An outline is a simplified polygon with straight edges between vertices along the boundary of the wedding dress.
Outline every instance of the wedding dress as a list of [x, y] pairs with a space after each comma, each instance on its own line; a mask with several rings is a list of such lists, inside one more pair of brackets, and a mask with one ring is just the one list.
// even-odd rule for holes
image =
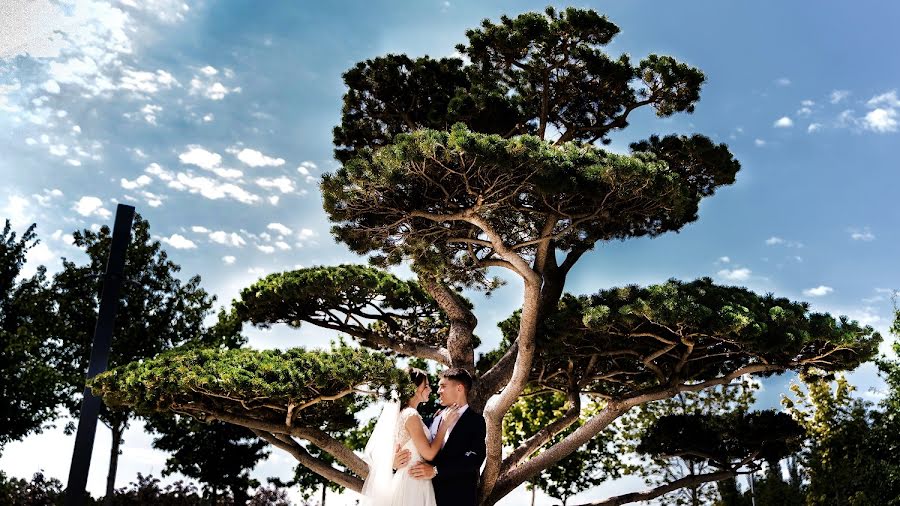
[[[417, 449], [406, 426], [407, 420], [414, 419], [421, 425], [427, 438], [432, 438], [429, 430], [422, 420], [417, 410], [407, 407], [401, 409], [397, 402], [390, 402], [385, 407], [377, 422], [364, 452], [364, 458], [369, 466], [369, 473], [362, 490], [363, 499], [361, 504], [367, 506], [437, 506], [431, 481], [416, 479], [409, 475], [409, 467], [423, 460]], [[391, 468], [396, 446], [410, 451], [410, 459], [407, 464], [393, 472]]]
[[423, 421], [418, 411], [412, 408], [406, 407], [399, 414], [395, 442], [403, 449], [409, 450], [411, 455], [408, 464], [397, 470], [392, 479], [391, 487], [392, 495], [391, 506], [436, 506], [436, 501], [432, 484], [430, 480], [413, 478], [408, 471], [410, 467], [423, 460], [416, 447], [406, 426], [408, 420], [414, 419], [421, 425], [426, 436], [431, 439], [430, 431]]

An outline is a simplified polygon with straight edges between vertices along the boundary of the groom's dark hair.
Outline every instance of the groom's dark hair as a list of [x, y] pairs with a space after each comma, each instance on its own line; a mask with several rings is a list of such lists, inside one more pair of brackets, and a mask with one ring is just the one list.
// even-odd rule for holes
[[472, 389], [473, 381], [472, 377], [468, 371], [462, 368], [451, 368], [444, 371], [440, 377], [461, 383], [464, 387], [467, 396]]

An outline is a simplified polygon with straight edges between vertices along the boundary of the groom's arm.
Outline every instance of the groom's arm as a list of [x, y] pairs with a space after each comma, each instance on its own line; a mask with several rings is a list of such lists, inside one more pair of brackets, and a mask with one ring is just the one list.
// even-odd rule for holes
[[478, 417], [471, 433], [471, 437], [467, 438], [467, 442], [462, 455], [450, 457], [451, 456], [444, 457], [439, 460], [438, 469], [438, 475], [445, 477], [451, 477], [461, 475], [470, 476], [478, 473], [483, 462], [486, 456], [486, 426], [483, 417]]

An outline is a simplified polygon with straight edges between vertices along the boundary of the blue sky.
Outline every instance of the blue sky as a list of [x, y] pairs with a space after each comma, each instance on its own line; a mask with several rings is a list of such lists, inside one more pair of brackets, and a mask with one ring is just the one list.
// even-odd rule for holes
[[[699, 221], [665, 237], [600, 244], [580, 261], [566, 288], [573, 293], [589, 293], [608, 286], [710, 276], [718, 281], [811, 302], [815, 310], [844, 314], [885, 331], [891, 317], [890, 290], [900, 286], [897, 268], [900, 168], [897, 160], [900, 69], [896, 64], [898, 4], [872, 1], [846, 2], [599, 1], [578, 3], [489, 1], [183, 2], [175, 0], [14, 1], [0, 7], [0, 202], [0, 217], [10, 217], [18, 231], [35, 221], [43, 244], [30, 252], [30, 264], [59, 268], [59, 257], [78, 258], [67, 237], [75, 229], [110, 224], [117, 202], [135, 205], [186, 275], [201, 274], [204, 287], [226, 304], [260, 275], [301, 266], [364, 261], [331, 239], [317, 187], [318, 176], [334, 168], [330, 131], [339, 119], [343, 86], [339, 75], [358, 61], [392, 52], [439, 57], [452, 55], [464, 32], [484, 18], [542, 9], [545, 5], [591, 7], [607, 15], [623, 30], [607, 49], [612, 54], [629, 53], [635, 61], [650, 53], [668, 54], [702, 69], [708, 77], [695, 113], [659, 120], [647, 112], [633, 114], [630, 129], [613, 135], [613, 151], [653, 134], [700, 132], [729, 145], [743, 166], [736, 182], [702, 203]], [[24, 477], [41, 467], [64, 479], [72, 441], [55, 430], [7, 447], [0, 469]], [[137, 471], [158, 473], [164, 460], [137, 425], [128, 433], [117, 484], [126, 485]], [[487, 300], [473, 293], [485, 348], [497, 342], [495, 323], [516, 308], [522, 291], [514, 281]], [[277, 329], [252, 332], [251, 345], [261, 347], [316, 346], [329, 337], [312, 329], [296, 332]], [[102, 489], [109, 435], [100, 431], [90, 484], [95, 493]], [[290, 474], [291, 460], [276, 454], [257, 472], [260, 477]], [[878, 398], [866, 388], [880, 385], [870, 365], [851, 376], [863, 395]], [[775, 404], [789, 377], [765, 383], [759, 404]], [[632, 482], [613, 484], [582, 496], [588, 499], [641, 486]], [[34, 457], [49, 451], [65, 456], [56, 462]]]

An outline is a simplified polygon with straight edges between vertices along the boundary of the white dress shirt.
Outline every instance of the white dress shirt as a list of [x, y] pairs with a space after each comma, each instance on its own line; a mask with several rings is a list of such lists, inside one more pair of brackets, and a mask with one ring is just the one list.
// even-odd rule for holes
[[[443, 417], [443, 413], [433, 420], [430, 427], [431, 439], [433, 440], [436, 436]], [[459, 419], [458, 417], [454, 425], [448, 428], [445, 434], [444, 440], [442, 443], [442, 448], [449, 438], [450, 434]], [[468, 403], [459, 408], [459, 412], [460, 418], [465, 411], [468, 407]]]

